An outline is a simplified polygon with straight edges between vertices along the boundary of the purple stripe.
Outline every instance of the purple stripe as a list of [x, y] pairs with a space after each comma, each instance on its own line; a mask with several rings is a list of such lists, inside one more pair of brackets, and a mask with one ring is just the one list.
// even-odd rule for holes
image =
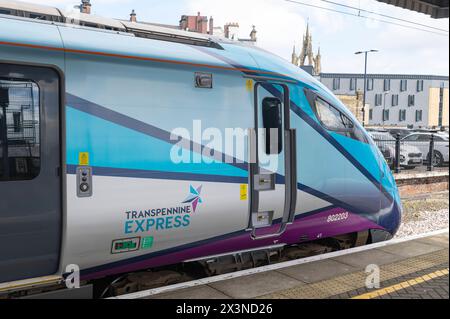
[[[88, 280], [120, 273], [124, 273], [149, 268], [179, 263], [186, 260], [230, 252], [272, 245], [274, 239], [260, 240], [252, 240], [249, 233], [239, 233], [236, 236], [218, 241], [208, 243], [194, 247], [184, 249], [173, 253], [169, 253], [139, 261], [112, 267], [93, 272], [88, 271], [82, 271], [82, 279]], [[298, 218], [278, 240], [279, 243], [294, 244], [300, 242], [300, 237], [306, 236], [311, 240], [319, 238], [323, 238], [370, 229], [384, 229], [372, 221], [350, 212], [347, 219], [339, 222], [327, 222], [328, 215], [346, 212], [341, 208], [333, 208], [304, 218]], [[274, 233], [280, 225], [275, 225], [258, 233], [260, 235], [266, 233]], [[104, 268], [101, 266], [94, 268]]]

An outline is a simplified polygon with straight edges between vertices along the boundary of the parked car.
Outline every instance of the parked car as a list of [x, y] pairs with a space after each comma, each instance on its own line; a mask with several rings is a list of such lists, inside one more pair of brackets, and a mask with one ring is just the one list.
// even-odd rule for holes
[[412, 133], [412, 131], [408, 129], [404, 128], [390, 128], [392, 129], [388, 129], [389, 134], [395, 138], [397, 134], [400, 134], [400, 138], [406, 137], [408, 135]]
[[[444, 164], [449, 162], [449, 138], [443, 134], [434, 134], [434, 153], [432, 159], [433, 166], [443, 166]], [[430, 146], [430, 142], [432, 133], [421, 133], [417, 132], [409, 135], [403, 138], [402, 141], [406, 143], [411, 143], [419, 149], [423, 155], [423, 161], [428, 163], [431, 157], [429, 152]]]
[[[394, 163], [395, 153], [395, 145], [396, 141], [389, 132], [376, 131], [378, 132], [369, 132], [370, 137], [371, 136], [383, 155], [388, 164], [391, 165]], [[401, 144], [400, 149], [400, 166], [407, 169], [412, 169], [423, 164], [423, 154], [418, 148], [413, 145]]]

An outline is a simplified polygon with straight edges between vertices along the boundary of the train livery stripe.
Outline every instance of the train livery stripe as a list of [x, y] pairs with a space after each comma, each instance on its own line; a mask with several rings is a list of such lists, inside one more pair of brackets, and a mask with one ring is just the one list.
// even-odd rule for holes
[[[168, 264], [173, 264], [192, 259], [223, 253], [256, 248], [273, 244], [273, 239], [260, 240], [256, 241], [251, 239], [249, 232], [243, 230], [235, 232], [155, 252], [115, 262], [81, 270], [82, 279], [87, 280], [106, 276], [119, 273], [124, 273], [140, 269], [156, 267]], [[349, 213], [348, 219], [335, 223], [331, 222], [327, 222], [328, 216], [345, 211], [344, 209], [337, 207], [331, 206], [297, 216], [295, 221], [279, 239], [280, 242], [291, 244], [299, 242], [298, 234], [303, 234], [312, 239], [318, 236], [328, 237], [346, 233], [350, 233], [370, 229], [383, 229], [382, 227], [371, 221], [356, 214]], [[264, 230], [269, 233], [274, 231], [279, 225], [275, 223], [272, 228]]]
[[[243, 184], [248, 182], [248, 177], [224, 175], [218, 175], [210, 174], [181, 172], [161, 171], [152, 170], [130, 169], [119, 168], [103, 167], [93, 166], [93, 174], [97, 176], [114, 177], [139, 178], [150, 179], [179, 180], [205, 182], [230, 183]], [[76, 165], [67, 165], [67, 174], [76, 174]]]

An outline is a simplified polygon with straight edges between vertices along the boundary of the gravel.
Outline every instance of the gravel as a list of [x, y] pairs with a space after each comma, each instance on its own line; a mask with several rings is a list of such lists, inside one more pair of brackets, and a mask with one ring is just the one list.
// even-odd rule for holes
[[404, 200], [403, 204], [404, 210], [402, 221], [402, 224], [395, 238], [400, 238], [429, 232], [447, 228], [449, 227], [449, 204], [448, 193], [444, 193], [433, 194], [425, 198], [416, 198]]

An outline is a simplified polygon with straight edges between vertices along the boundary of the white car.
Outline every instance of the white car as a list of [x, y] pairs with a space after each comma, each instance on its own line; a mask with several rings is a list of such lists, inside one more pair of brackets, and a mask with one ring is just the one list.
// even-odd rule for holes
[[[449, 138], [443, 134], [434, 134], [434, 152], [432, 160], [433, 166], [443, 166], [444, 164], [449, 162]], [[432, 133], [424, 133], [416, 132], [418, 133], [413, 133], [403, 138], [402, 141], [406, 144], [413, 145], [417, 147], [422, 153], [424, 162], [428, 162], [430, 158], [429, 150], [430, 148], [430, 141]]]
[[[389, 165], [394, 164], [395, 152], [395, 144], [396, 140], [389, 133], [380, 131], [373, 131], [369, 133], [380, 150]], [[401, 142], [400, 149], [400, 166], [408, 169], [412, 169], [423, 164], [423, 156], [422, 152], [418, 148], [413, 145], [409, 145]]]

